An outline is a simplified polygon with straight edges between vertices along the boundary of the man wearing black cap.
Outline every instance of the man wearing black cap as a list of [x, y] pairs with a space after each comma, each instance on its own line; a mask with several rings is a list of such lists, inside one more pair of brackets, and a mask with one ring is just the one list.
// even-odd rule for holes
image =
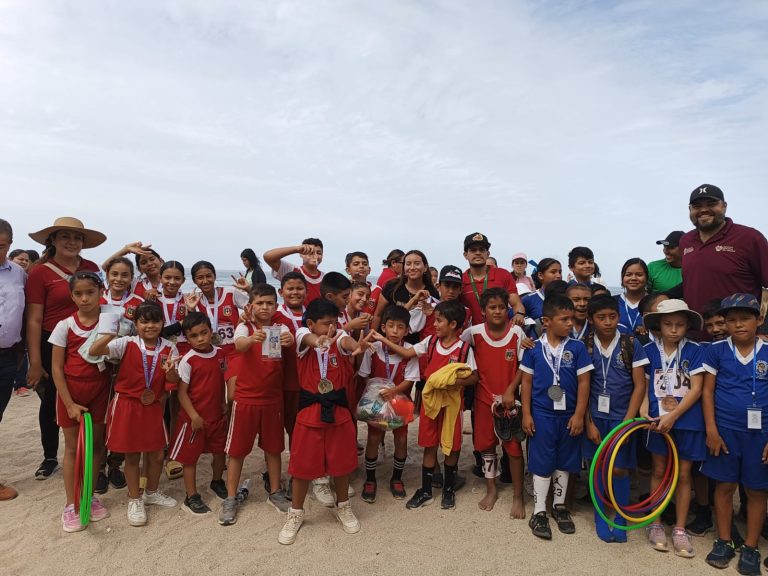
[[759, 301], [762, 297], [763, 289], [768, 287], [768, 242], [763, 234], [753, 228], [736, 224], [726, 216], [727, 205], [722, 190], [715, 185], [703, 184], [691, 192], [689, 204], [690, 218], [695, 228], [682, 236], [679, 245], [682, 256], [683, 295], [690, 308], [701, 313], [708, 302], [716, 298], [721, 299], [733, 293], [752, 293]]
[[506, 270], [501, 268], [488, 266], [489, 249], [491, 245], [486, 236], [478, 231], [467, 236], [464, 240], [464, 256], [469, 264], [469, 269], [463, 273], [462, 302], [471, 311], [472, 325], [485, 322], [479, 302], [481, 294], [488, 288], [493, 287], [502, 287], [510, 294], [509, 303], [514, 310], [514, 322], [519, 325], [523, 325], [525, 316], [525, 310], [517, 293], [516, 285], [510, 273]]
[[684, 235], [684, 231], [673, 231], [663, 240], [658, 240], [655, 244], [663, 246], [664, 259], [653, 261], [648, 264], [649, 276], [647, 289], [649, 293], [654, 293], [663, 292], [672, 288], [678, 285], [682, 282], [682, 274], [681, 267], [682, 259], [679, 244], [680, 238]]

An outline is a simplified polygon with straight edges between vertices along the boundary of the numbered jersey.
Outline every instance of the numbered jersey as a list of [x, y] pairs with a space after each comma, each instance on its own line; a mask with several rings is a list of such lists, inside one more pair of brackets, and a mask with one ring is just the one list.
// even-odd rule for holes
[[215, 287], [216, 293], [214, 299], [208, 300], [203, 294], [197, 307], [198, 311], [208, 314], [216, 340], [215, 345], [221, 347], [228, 356], [234, 354], [234, 341], [235, 331], [240, 319], [240, 311], [248, 302], [248, 297], [246, 293], [231, 287]]

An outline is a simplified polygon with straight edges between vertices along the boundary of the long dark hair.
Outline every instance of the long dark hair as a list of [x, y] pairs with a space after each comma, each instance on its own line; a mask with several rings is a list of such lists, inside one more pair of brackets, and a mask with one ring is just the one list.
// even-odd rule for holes
[[434, 296], [439, 294], [432, 281], [427, 258], [424, 253], [419, 250], [410, 250], [403, 255], [403, 267], [400, 275], [397, 279], [394, 285], [393, 294], [399, 289], [404, 286], [407, 280], [405, 273], [405, 260], [408, 256], [413, 254], [417, 255], [421, 258], [425, 268], [422, 278], [424, 284], [427, 290]]
[[252, 271], [251, 278], [251, 284], [254, 285], [267, 282], [266, 276], [261, 267], [261, 263], [259, 258], [251, 248], [246, 248], [241, 252], [240, 257], [245, 259], [249, 262], [249, 267]]

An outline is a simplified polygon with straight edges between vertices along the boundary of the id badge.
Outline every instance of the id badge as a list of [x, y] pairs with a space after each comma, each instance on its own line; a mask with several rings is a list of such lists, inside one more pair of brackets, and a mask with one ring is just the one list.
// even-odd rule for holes
[[610, 411], [610, 396], [606, 394], [600, 394], [598, 397], [598, 412], [608, 414]]
[[564, 393], [561, 398], [558, 400], [553, 401], [553, 409], [556, 410], [562, 410], [562, 411], [566, 410], [566, 396]]
[[749, 430], [762, 430], [762, 408], [747, 408], [747, 426]]

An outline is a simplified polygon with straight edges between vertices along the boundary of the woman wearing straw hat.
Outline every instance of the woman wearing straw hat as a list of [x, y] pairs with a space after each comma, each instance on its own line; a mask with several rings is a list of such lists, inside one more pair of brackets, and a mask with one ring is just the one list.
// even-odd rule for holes
[[26, 288], [27, 340], [29, 360], [27, 383], [36, 390], [40, 399], [39, 421], [44, 459], [35, 473], [35, 478], [42, 480], [49, 478], [58, 468], [57, 456], [59, 441], [59, 428], [56, 422], [56, 389], [50, 376], [52, 347], [47, 340], [58, 322], [73, 314], [77, 309], [70, 295], [68, 282], [72, 275], [80, 271], [99, 272], [98, 264], [79, 257], [81, 250], [98, 246], [106, 240], [106, 236], [98, 231], [87, 229], [80, 220], [72, 217], [59, 217], [52, 225], [29, 235], [35, 241], [46, 246], [41, 258], [30, 270]]

